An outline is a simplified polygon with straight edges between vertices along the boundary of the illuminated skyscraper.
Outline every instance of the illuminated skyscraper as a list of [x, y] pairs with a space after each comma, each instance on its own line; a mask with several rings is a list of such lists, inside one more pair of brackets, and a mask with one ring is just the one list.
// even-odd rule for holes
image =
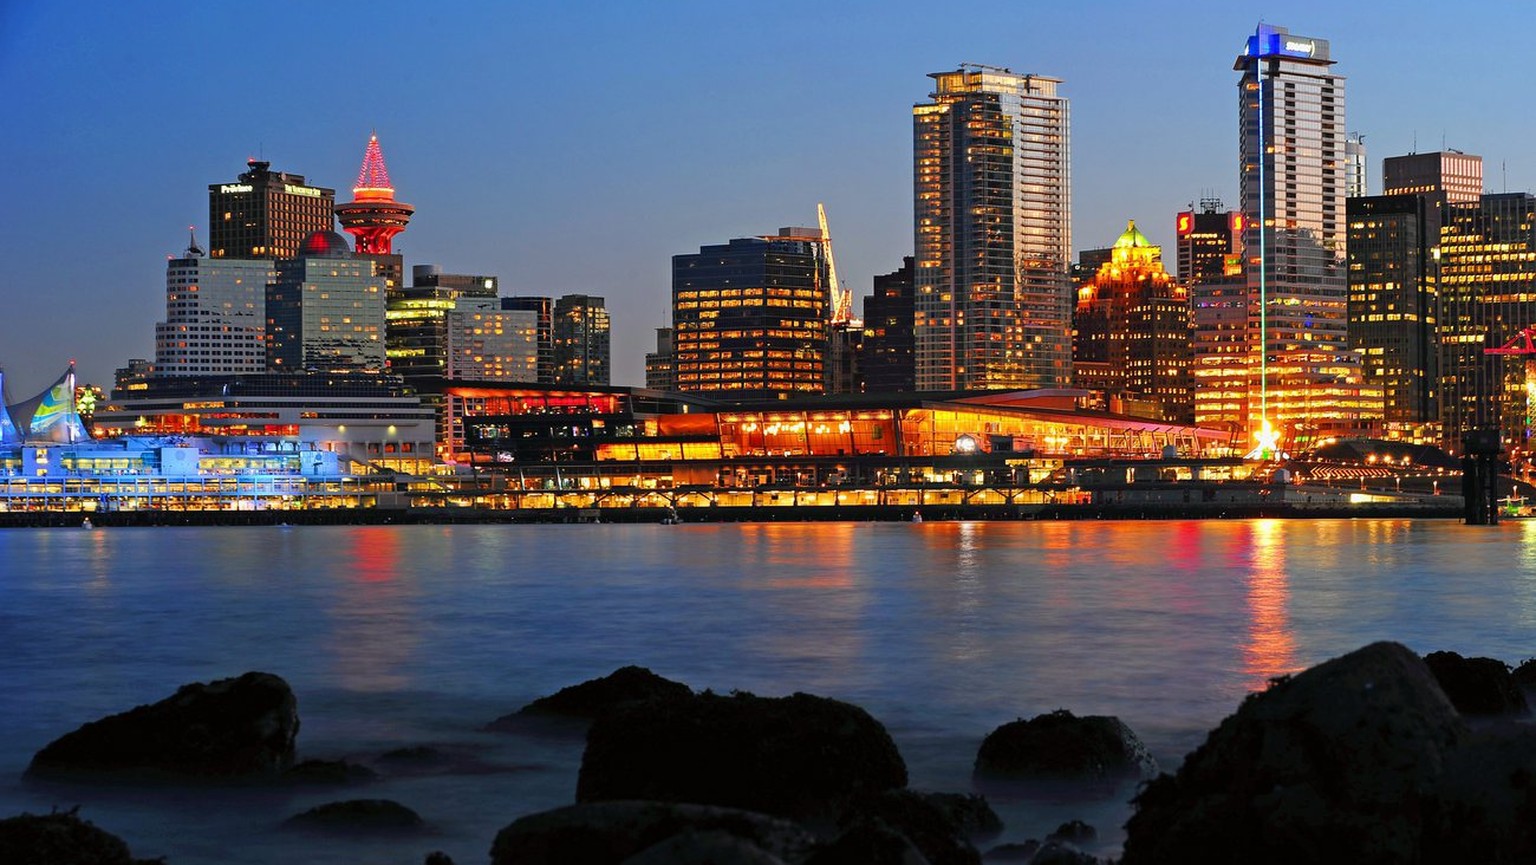
[[240, 175], [235, 183], [209, 185], [210, 239], [209, 254], [210, 258], [279, 259], [294, 257], [302, 243], [316, 231], [331, 231], [334, 225], [334, 190], [307, 185], [302, 175], [271, 171], [269, 161], [248, 160], [248, 170]]
[[1066, 386], [1071, 380], [1070, 192], [1069, 105], [1058, 93], [1059, 79], [967, 64], [952, 72], [933, 73], [932, 102], [914, 106], [915, 251], [915, 373], [917, 390], [1000, 389]]
[[385, 285], [373, 261], [353, 255], [344, 237], [334, 231], [312, 233], [294, 258], [276, 262], [277, 274], [266, 293], [268, 366], [272, 372], [384, 372], [386, 364]]
[[1430, 193], [1443, 193], [1448, 204], [1479, 204], [1483, 191], [1483, 165], [1481, 156], [1449, 151], [1388, 157], [1383, 160], [1383, 195]]
[[1359, 355], [1349, 350], [1346, 327], [1348, 290], [1345, 266], [1347, 165], [1345, 146], [1344, 78], [1333, 73], [1328, 41], [1291, 34], [1284, 28], [1261, 23], [1234, 64], [1239, 80], [1240, 184], [1248, 289], [1255, 313], [1248, 407], [1250, 441], [1269, 428], [1287, 448], [1305, 447], [1322, 433], [1349, 430], [1380, 416], [1380, 393], [1362, 385]]
[[869, 392], [909, 392], [915, 390], [913, 320], [914, 314], [913, 281], [914, 257], [906, 256], [899, 271], [873, 277], [873, 293], [864, 299], [864, 335], [860, 364], [865, 390]]
[[264, 259], [207, 258], [193, 240], [182, 257], [167, 261], [165, 320], [156, 324], [154, 376], [180, 376], [253, 374], [266, 370], [265, 325], [266, 286], [273, 276], [273, 261]]
[[582, 294], [571, 294], [556, 298], [553, 311], [553, 340], [556, 383], [576, 385], [609, 385], [611, 376], [610, 321], [604, 298]]
[[553, 298], [545, 296], [515, 295], [501, 298], [501, 308], [506, 310], [530, 312], [534, 314], [537, 338], [537, 382], [548, 384], [555, 382], [555, 373], [553, 331]]

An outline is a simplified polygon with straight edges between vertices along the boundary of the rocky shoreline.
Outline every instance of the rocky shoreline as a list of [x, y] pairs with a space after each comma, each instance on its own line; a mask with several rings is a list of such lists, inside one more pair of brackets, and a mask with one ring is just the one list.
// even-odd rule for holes
[[[1004, 826], [983, 795], [992, 784], [1049, 785], [1089, 801], [1139, 781], [1120, 863], [1283, 862], [1536, 862], [1536, 727], [1526, 722], [1536, 661], [1512, 669], [1502, 661], [1437, 652], [1421, 658], [1402, 645], [1383, 641], [1318, 665], [1248, 696], [1172, 774], [1160, 771], [1134, 732], [1116, 718], [1056, 712], [1000, 724], [977, 748], [970, 791], [913, 791], [902, 755], [882, 724], [858, 705], [804, 693], [781, 697], [701, 692], [634, 666], [562, 690], [485, 724], [486, 731], [584, 738], [574, 803], [510, 820], [487, 844], [492, 865], [655, 865], [659, 863], [778, 865], [976, 865], [983, 862], [1092, 863], [1106, 861], [1084, 852], [1098, 831], [1076, 819], [1043, 838], [996, 845]], [[235, 678], [184, 686], [163, 700], [84, 724], [36, 752], [25, 777], [49, 783], [325, 785], [349, 792], [379, 777], [371, 767], [339, 760], [297, 761], [298, 703], [286, 681], [254, 671]], [[72, 811], [0, 819], [0, 862], [141, 865], [124, 842]], [[286, 819], [281, 831], [309, 833], [317, 843], [349, 835], [393, 838], [429, 865], [450, 865], [449, 855], [431, 849], [432, 825], [404, 802], [344, 796]], [[454, 759], [429, 748], [403, 748], [379, 759], [405, 765]]]

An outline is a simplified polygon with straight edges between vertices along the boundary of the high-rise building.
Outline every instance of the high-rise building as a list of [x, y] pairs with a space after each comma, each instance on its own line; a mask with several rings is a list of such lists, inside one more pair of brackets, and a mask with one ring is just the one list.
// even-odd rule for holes
[[436, 265], [415, 265], [411, 285], [388, 300], [386, 342], [391, 372], [400, 375], [424, 392], [435, 389], [441, 378], [478, 381], [535, 381], [537, 376], [537, 324], [534, 312], [502, 310], [497, 294], [498, 280], [495, 276], [446, 274]]
[[393, 253], [392, 239], [406, 228], [414, 212], [413, 206], [394, 200], [394, 191], [377, 136], [372, 135], [366, 148], [359, 174], [353, 190], [354, 201], [335, 205], [336, 216], [345, 232], [354, 236], [355, 255], [372, 258], [378, 263], [381, 274], [385, 276], [388, 293], [392, 298], [403, 286], [403, 257]]
[[165, 320], [156, 324], [154, 376], [236, 375], [262, 373], [266, 368], [265, 330], [266, 288], [274, 273], [273, 262], [265, 259], [207, 258], [193, 239], [183, 256], [167, 261]]
[[873, 293], [864, 299], [864, 335], [860, 361], [860, 368], [865, 392], [910, 392], [915, 390], [914, 339], [914, 257], [906, 256], [899, 271], [873, 276]]
[[735, 239], [726, 244], [703, 246], [698, 253], [674, 255], [672, 303], [677, 390], [742, 399], [768, 399], [823, 392], [831, 297], [826, 246], [818, 229], [782, 228], [777, 235]]
[[556, 383], [575, 385], [609, 385], [611, 376], [610, 347], [610, 318], [602, 297], [580, 294], [569, 294], [556, 299], [553, 310], [554, 375]]
[[1248, 433], [1258, 452], [1273, 453], [1277, 442], [1287, 449], [1305, 448], [1321, 435], [1354, 431], [1380, 416], [1380, 393], [1363, 384], [1359, 355], [1349, 349], [1347, 332], [1346, 219], [1345, 208], [1346, 178], [1344, 78], [1333, 73], [1328, 41], [1289, 33], [1286, 29], [1261, 23], [1234, 64], [1239, 79], [1240, 183], [1248, 289], [1258, 321], [1252, 331]]
[[516, 295], [501, 298], [501, 306], [503, 310], [533, 312], [536, 325], [537, 353], [537, 382], [547, 384], [555, 383], [555, 371], [553, 329], [553, 298], [545, 296]]
[[1368, 172], [1367, 153], [1363, 134], [1351, 133], [1346, 136], [1345, 145], [1346, 176], [1345, 191], [1346, 198], [1369, 196], [1368, 185]]
[[281, 259], [295, 257], [301, 244], [316, 231], [331, 231], [334, 225], [334, 190], [307, 185], [302, 175], [271, 171], [269, 161], [248, 160], [248, 170], [238, 176], [235, 183], [209, 185], [210, 240], [209, 253], [210, 258]]
[[1199, 211], [1191, 210], [1178, 213], [1175, 222], [1176, 252], [1176, 272], [1178, 279], [1187, 284], [1218, 282], [1242, 275], [1241, 242], [1244, 227], [1241, 212], [1223, 210], [1220, 199], [1206, 198], [1201, 200]]
[[274, 372], [384, 372], [386, 365], [385, 280], [377, 275], [374, 261], [353, 256], [345, 238], [333, 231], [314, 232], [299, 249], [296, 257], [276, 262], [276, 276], [266, 293], [268, 368]]
[[1536, 414], [1536, 382], [1527, 381], [1524, 358], [1484, 354], [1487, 349], [1501, 347], [1525, 328], [1536, 323], [1536, 197], [1528, 193], [1484, 194], [1478, 203], [1448, 207], [1440, 237], [1439, 348], [1439, 404], [1445, 448], [1460, 452], [1462, 436], [1479, 429], [1497, 428], [1504, 446], [1529, 453], [1531, 425]]
[[1164, 270], [1160, 247], [1151, 244], [1131, 221], [1111, 249], [1111, 257], [1079, 291], [1074, 317], [1074, 364], [1081, 362], [1090, 374], [1080, 385], [1103, 390], [1112, 401], [1119, 400], [1123, 405], [1138, 404], [1136, 411], [1175, 423], [1189, 423], [1193, 417], [1190, 378], [1191, 341], [1187, 290]]
[[1388, 157], [1383, 160], [1383, 195], [1392, 195], [1424, 193], [1444, 193], [1446, 201], [1451, 204], [1479, 204], [1483, 191], [1483, 166], [1481, 156], [1449, 151]]
[[672, 391], [676, 389], [674, 366], [673, 328], [669, 327], [656, 328], [656, 351], [645, 354], [645, 363], [646, 387], [653, 390]]
[[932, 102], [914, 105], [915, 351], [916, 385], [919, 390], [1007, 389], [1064, 386], [1071, 381], [1070, 319], [1072, 304], [1068, 267], [1071, 258], [1069, 104], [1058, 92], [1060, 79], [968, 64], [952, 72], [933, 73]]

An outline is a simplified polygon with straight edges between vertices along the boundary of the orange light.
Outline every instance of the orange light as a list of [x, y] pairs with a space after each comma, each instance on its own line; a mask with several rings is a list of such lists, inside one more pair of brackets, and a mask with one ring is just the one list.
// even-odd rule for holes
[[1235, 212], [1231, 214], [1230, 223], [1231, 231], [1235, 234], [1239, 234], [1243, 231], [1245, 223], [1243, 215]]

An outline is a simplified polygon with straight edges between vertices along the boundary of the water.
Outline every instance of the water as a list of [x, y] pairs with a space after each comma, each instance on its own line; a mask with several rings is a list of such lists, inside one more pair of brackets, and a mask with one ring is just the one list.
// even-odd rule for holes
[[[494, 833], [519, 815], [572, 802], [581, 742], [479, 732], [480, 726], [538, 696], [633, 662], [696, 687], [782, 695], [798, 690], [858, 702], [890, 728], [918, 788], [968, 792], [972, 759], [983, 735], [1004, 722], [1056, 709], [1121, 716], [1170, 769], [1249, 691], [1276, 677], [1379, 639], [1519, 661], [1529, 657], [1536, 618], [1536, 522], [1473, 529], [1447, 521], [1259, 521], [1164, 522], [294, 527], [7, 530], [0, 537], [0, 816], [80, 804], [83, 816], [126, 839], [138, 857], [168, 856], [170, 863], [418, 863], [435, 848], [463, 862], [484, 862]], [[391, 748], [426, 744], [454, 756], [452, 767], [395, 772], [378, 784], [344, 790], [158, 790], [23, 783], [19, 777], [36, 749], [88, 720], [161, 698], [183, 683], [226, 677], [254, 668], [285, 676], [300, 697], [300, 757], [374, 759]], [[322, 840], [278, 831], [282, 819], [321, 802], [354, 797], [394, 798], [424, 814], [436, 834], [408, 841]], [[1102, 831], [1101, 853], [1115, 851], [1128, 810], [1122, 793], [1093, 803], [993, 798], [1009, 825], [1003, 841], [1041, 836], [1068, 818], [1083, 817]]]

